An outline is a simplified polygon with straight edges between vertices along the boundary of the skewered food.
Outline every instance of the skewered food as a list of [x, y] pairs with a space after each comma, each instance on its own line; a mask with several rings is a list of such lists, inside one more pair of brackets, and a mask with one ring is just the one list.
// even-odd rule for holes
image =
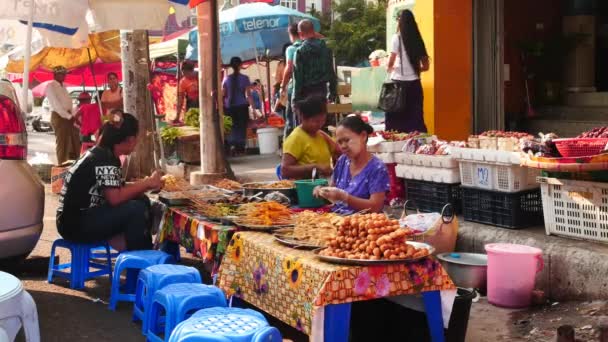
[[161, 178], [164, 182], [163, 191], [168, 192], [173, 192], [186, 191], [192, 188], [189, 182], [182, 178], [178, 178], [173, 175], [166, 175]]
[[336, 236], [337, 236], [337, 229], [342, 223], [345, 217], [332, 213], [328, 213], [320, 214], [309, 211], [305, 211], [298, 214], [295, 219], [295, 227], [290, 233], [283, 235], [295, 240], [318, 246], [326, 246], [327, 240]]
[[290, 209], [289, 208], [281, 204], [274, 202], [264, 202], [260, 203], [251, 203], [240, 206], [237, 212], [238, 220], [238, 224], [249, 226], [281, 226], [290, 225], [294, 223]]

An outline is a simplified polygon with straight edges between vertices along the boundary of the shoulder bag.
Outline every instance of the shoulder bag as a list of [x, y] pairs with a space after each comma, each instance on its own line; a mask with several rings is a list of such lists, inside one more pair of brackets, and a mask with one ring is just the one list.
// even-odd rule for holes
[[[385, 112], [401, 112], [405, 107], [406, 97], [405, 99], [405, 94], [402, 90], [402, 86], [400, 82], [388, 79], [383, 83], [378, 103], [378, 108]], [[399, 53], [401, 68], [403, 71], [403, 62], [401, 50], [402, 50], [401, 43], [401, 37], [399, 37]], [[389, 78], [390, 74], [386, 77]]]

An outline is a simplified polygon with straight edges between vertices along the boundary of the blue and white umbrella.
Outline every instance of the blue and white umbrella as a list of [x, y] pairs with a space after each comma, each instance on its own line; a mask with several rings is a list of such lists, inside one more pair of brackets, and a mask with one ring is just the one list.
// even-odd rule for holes
[[[282, 55], [284, 47], [290, 43], [287, 29], [290, 24], [305, 19], [311, 20], [315, 26], [316, 31], [320, 30], [320, 21], [313, 16], [282, 6], [272, 6], [266, 3], [247, 3], [220, 12], [219, 17], [220, 46], [222, 63], [227, 65], [232, 57], [239, 57], [244, 61], [256, 60], [260, 56], [265, 56], [267, 50], [270, 57], [277, 57]], [[198, 36], [198, 31], [190, 31], [190, 44], [186, 57], [193, 60], [198, 60], [197, 48]]]

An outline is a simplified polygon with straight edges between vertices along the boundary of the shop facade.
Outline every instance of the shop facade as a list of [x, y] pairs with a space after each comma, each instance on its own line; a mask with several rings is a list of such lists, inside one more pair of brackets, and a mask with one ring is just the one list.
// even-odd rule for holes
[[439, 0], [391, 0], [387, 14], [387, 40], [396, 30], [396, 13], [405, 8], [411, 9], [415, 15], [432, 61], [431, 71], [422, 75], [425, 100], [425, 120], [432, 132], [449, 139], [462, 139], [471, 133], [494, 129], [540, 131], [550, 130], [567, 135], [571, 129], [578, 132], [608, 121], [608, 68], [602, 62], [608, 54], [608, 5], [601, 1], [585, 0], [481, 0], [461, 1]]

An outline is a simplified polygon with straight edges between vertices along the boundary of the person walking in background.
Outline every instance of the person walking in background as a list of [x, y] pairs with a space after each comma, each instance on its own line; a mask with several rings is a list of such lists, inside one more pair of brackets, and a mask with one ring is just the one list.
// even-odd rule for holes
[[332, 101], [336, 98], [337, 80], [333, 62], [333, 54], [324, 41], [318, 38], [311, 20], [301, 20], [298, 25], [299, 36], [302, 41], [301, 46], [295, 51], [293, 67], [293, 85], [292, 104], [311, 95], [317, 95], [327, 98], [328, 94]]
[[102, 124], [99, 104], [91, 104], [92, 96], [87, 92], [85, 91], [80, 93], [78, 97], [79, 104], [75, 116], [76, 121], [75, 124], [80, 131], [80, 138], [81, 146], [80, 155], [82, 155], [89, 149], [94, 146], [99, 136], [98, 134]]
[[420, 73], [429, 70], [430, 63], [428, 54], [413, 14], [410, 10], [403, 10], [398, 19], [398, 33], [392, 36], [391, 52], [387, 69], [393, 81], [400, 83], [405, 103], [401, 112], [386, 112], [385, 124], [387, 131], [410, 132], [414, 131], [427, 132], [423, 116], [423, 91], [420, 79]]
[[80, 142], [78, 129], [74, 125], [74, 111], [72, 105], [72, 100], [67, 90], [63, 84], [68, 70], [62, 66], [53, 67], [54, 80], [49, 83], [46, 90], [46, 96], [49, 101], [51, 112], [51, 124], [55, 132], [56, 148], [57, 161], [59, 165], [64, 163], [69, 160], [74, 160], [78, 159], [80, 150]]
[[182, 77], [179, 84], [179, 90], [177, 106], [179, 114], [176, 119], [177, 122], [184, 122], [185, 112], [192, 108], [199, 108], [199, 91], [198, 74], [195, 70], [195, 64], [189, 61], [182, 62]]
[[284, 69], [279, 91], [280, 93], [279, 98], [286, 98], [285, 111], [285, 130], [284, 137], [286, 138], [297, 125], [299, 124], [294, 111], [293, 111], [291, 98], [293, 93], [293, 84], [292, 80], [294, 56], [297, 49], [301, 44], [301, 42], [298, 31], [298, 24], [291, 24], [288, 28], [288, 33], [292, 44], [285, 49], [285, 57], [286, 65]]
[[230, 65], [233, 70], [233, 73], [224, 77], [222, 85], [225, 112], [233, 119], [233, 125], [231, 133], [227, 138], [227, 147], [232, 150], [237, 154], [245, 153], [247, 125], [249, 117], [249, 107], [255, 108], [251, 92], [251, 85], [250, 80], [247, 75], [242, 75], [240, 71], [242, 64], [242, 60], [238, 57], [232, 57], [230, 61]]
[[101, 97], [102, 110], [104, 115], [108, 115], [113, 109], [118, 109], [123, 110], [123, 98], [122, 89], [119, 85], [118, 76], [115, 72], [111, 72], [107, 74], [107, 80], [109, 89], [104, 90]]

